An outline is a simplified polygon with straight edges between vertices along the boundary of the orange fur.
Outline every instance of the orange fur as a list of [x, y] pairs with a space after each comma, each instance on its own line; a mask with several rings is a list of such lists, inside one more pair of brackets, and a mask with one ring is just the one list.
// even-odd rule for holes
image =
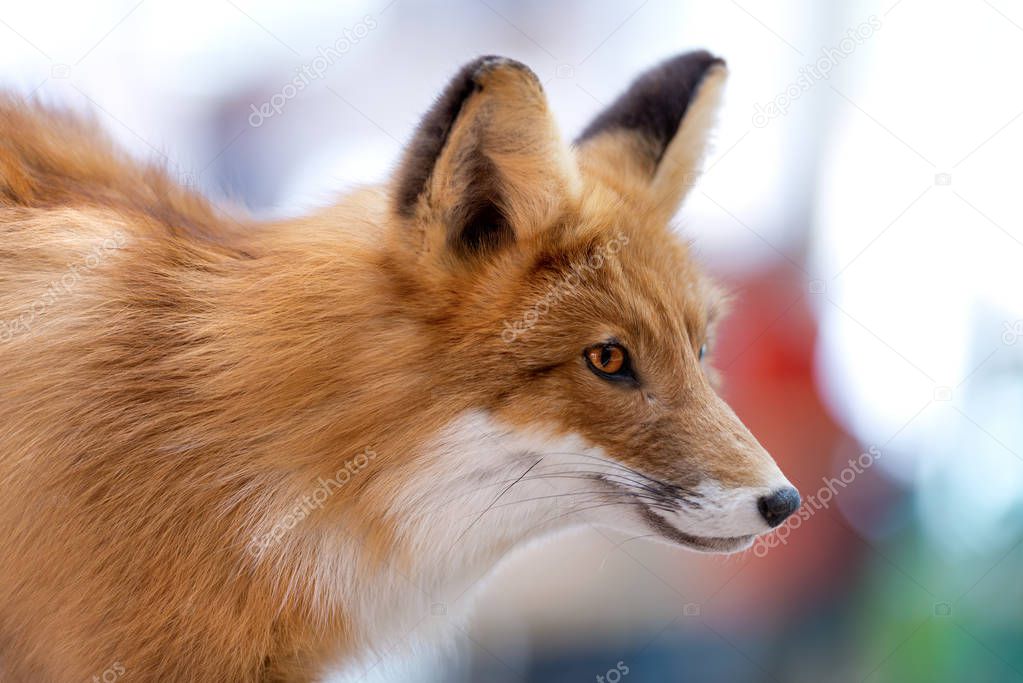
[[[126, 159], [89, 123], [12, 98], [0, 100], [0, 481], [0, 535], [0, 671], [6, 681], [86, 681], [117, 663], [136, 681], [308, 681], [376, 644], [357, 604], [381, 575], [424, 576], [420, 536], [412, 537], [395, 501], [411, 496], [423, 471], [446, 466], [427, 445], [469, 411], [482, 411], [507, 425], [578, 437], [627, 466], [685, 488], [708, 478], [725, 486], [754, 486], [775, 472], [770, 459], [715, 394], [696, 357], [713, 317], [714, 293], [666, 224], [681, 196], [676, 183], [644, 181], [645, 166], [627, 151], [645, 144], [617, 131], [572, 150], [561, 142], [536, 79], [520, 65], [499, 61], [473, 72], [478, 90], [463, 103], [421, 194], [403, 212], [395, 209], [395, 186], [362, 189], [312, 217], [272, 224], [239, 223], [216, 213], [203, 199], [174, 184], [162, 170]], [[461, 254], [452, 248], [451, 224], [469, 214], [462, 204], [481, 176], [470, 164], [472, 149], [484, 151], [512, 237]], [[580, 350], [610, 334], [625, 341], [646, 379], [641, 392], [610, 386], [585, 369]], [[347, 468], [351, 476], [277, 542], [257, 545], [318, 483]], [[501, 336], [571, 271], [598, 253], [604, 260], [511, 341]], [[685, 151], [668, 159], [675, 174], [696, 171], [707, 121], [700, 120]], [[490, 531], [473, 540], [474, 553], [494, 560], [521, 540]], [[620, 245], [618, 257], [602, 252], [610, 242]]]

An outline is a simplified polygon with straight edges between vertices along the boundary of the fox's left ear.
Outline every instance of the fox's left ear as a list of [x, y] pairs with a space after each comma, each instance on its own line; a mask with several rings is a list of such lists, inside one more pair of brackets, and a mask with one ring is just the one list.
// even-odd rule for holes
[[423, 119], [405, 152], [392, 185], [393, 208], [402, 225], [401, 239], [418, 253], [436, 256], [444, 264], [470, 264], [549, 224], [566, 196], [578, 186], [578, 174], [568, 147], [564, 144], [549, 111], [544, 91], [536, 75], [520, 62], [487, 55], [465, 65], [452, 80]]
[[627, 199], [638, 201], [641, 209], [668, 219], [673, 215], [696, 179], [702, 162], [727, 73], [724, 61], [703, 50], [671, 58], [642, 74], [624, 93], [593, 120], [576, 141], [578, 159], [583, 172], [595, 176], [616, 189]]

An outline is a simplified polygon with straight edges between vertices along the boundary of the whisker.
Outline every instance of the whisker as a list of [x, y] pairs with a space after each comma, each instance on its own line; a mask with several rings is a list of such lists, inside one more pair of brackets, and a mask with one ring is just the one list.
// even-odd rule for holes
[[659, 494], [663, 496], [664, 492], [640, 481], [637, 481], [626, 476], [615, 472], [588, 471], [586, 470], [566, 470], [568, 471], [543, 474], [539, 476], [547, 476], [570, 475], [577, 474], [584, 477], [601, 479], [609, 481], [613, 479], [617, 482], [625, 484], [655, 494]]
[[514, 481], [510, 484], [496, 497], [492, 503], [477, 516], [473, 521], [455, 540], [452, 545], [453, 548], [465, 535], [497, 502], [504, 495], [516, 484], [522, 480], [526, 475], [545, 458], [541, 457], [531, 465]]
[[571, 455], [593, 459], [603, 463], [607, 465], [617, 467], [628, 471], [636, 476], [643, 478], [655, 485], [663, 488], [666, 494], [686, 498], [703, 498], [701, 494], [687, 487], [662, 481], [633, 468], [616, 461], [611, 460], [590, 454], [584, 453], [567, 452], [563, 453], [554, 452], [547, 455]]
[[[439, 505], [424, 510], [417, 518], [424, 518], [457, 501], [475, 495], [479, 491], [511, 483], [512, 487], [519, 482], [531, 481], [529, 482], [559, 479], [586, 481], [600, 481], [621, 486], [627, 490], [621, 492], [655, 503], [657, 508], [667, 512], [676, 512], [677, 508], [671, 506], [677, 503], [670, 494], [629, 478], [621, 474], [596, 471], [567, 470], [541, 473], [537, 473], [545, 467], [557, 467], [563, 463], [550, 463], [539, 467], [536, 461], [524, 474], [514, 479], [508, 479], [482, 486], [450, 498]], [[569, 494], [570, 492], [551, 494], [552, 498]], [[523, 476], [533, 469], [537, 471], [531, 476]], [[499, 499], [507, 492], [507, 488], [495, 500]]]
[[665, 483], [642, 472], [617, 461], [587, 453], [571, 452], [551, 452], [546, 455], [569, 455], [586, 458], [597, 461], [609, 466], [617, 467], [648, 481], [660, 485], [666, 485]]
[[[600, 472], [590, 472], [574, 470], [566, 470], [562, 472], [552, 472], [521, 478], [507, 479], [478, 487], [473, 490], [462, 493], [452, 497], [424, 512], [424, 515], [431, 514], [461, 499], [472, 496], [483, 490], [521, 481], [539, 481], [547, 479], [571, 479], [591, 482], [596, 479], [622, 475], [612, 475]], [[624, 482], [632, 483], [630, 479]]]
[[545, 519], [536, 525], [527, 530], [528, 532], [543, 526], [566, 516], [604, 507], [620, 505], [629, 505], [638, 506], [642, 508], [647, 508], [654, 507], [638, 501], [619, 501], [604, 503], [597, 505], [573, 509], [567, 512]]
[[499, 508], [521, 503], [532, 502], [556, 498], [565, 498], [573, 496], [584, 495], [628, 496], [658, 502], [656, 498], [652, 496], [644, 495], [629, 491], [611, 491], [604, 490], [600, 491], [567, 492], [534, 497], [505, 502], [494, 507]]
[[[647, 483], [626, 477], [624, 474], [615, 474], [613, 476], [617, 476], [637, 487], [645, 489], [655, 493], [655, 489]], [[595, 467], [595, 465], [586, 463], [579, 463], [567, 462], [565, 463], [552, 463], [548, 465], [549, 467], [564, 466]], [[609, 468], [613, 472], [617, 469], [627, 473], [630, 473], [628, 469], [616, 468], [605, 464], [604, 466]], [[602, 475], [605, 476], [611, 476], [613, 475]]]

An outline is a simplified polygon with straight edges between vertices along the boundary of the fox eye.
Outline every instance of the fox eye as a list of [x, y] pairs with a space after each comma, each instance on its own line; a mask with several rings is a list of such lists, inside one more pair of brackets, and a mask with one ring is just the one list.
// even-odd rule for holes
[[607, 342], [588, 347], [584, 352], [584, 356], [590, 369], [599, 376], [605, 379], [635, 381], [635, 377], [630, 364], [628, 353], [624, 347], [614, 342]]

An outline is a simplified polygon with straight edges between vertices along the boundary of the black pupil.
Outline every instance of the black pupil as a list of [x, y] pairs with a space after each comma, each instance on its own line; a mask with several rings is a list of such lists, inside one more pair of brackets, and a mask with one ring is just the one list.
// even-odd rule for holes
[[610, 363], [611, 359], [611, 347], [610, 345], [602, 347], [601, 351], [600, 362], [601, 366], [606, 366]]

